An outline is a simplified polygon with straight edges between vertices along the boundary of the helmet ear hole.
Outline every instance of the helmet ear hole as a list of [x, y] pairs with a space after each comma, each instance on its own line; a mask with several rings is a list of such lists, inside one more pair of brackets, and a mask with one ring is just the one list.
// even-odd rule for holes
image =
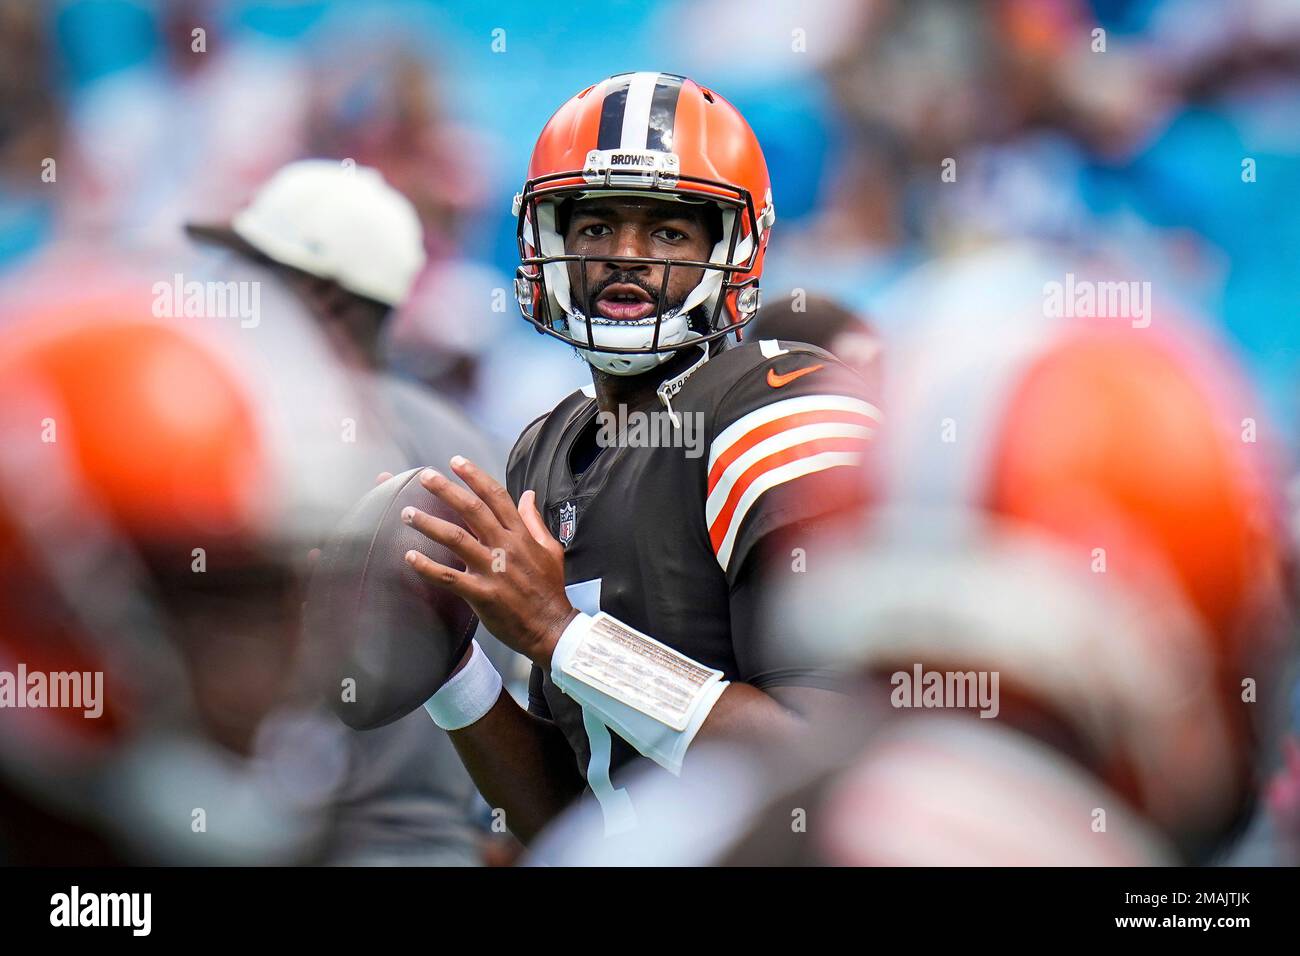
[[715, 246], [722, 241], [724, 235], [723, 216], [723, 210], [721, 206], [715, 203], [710, 203], [706, 215], [706, 225], [709, 232], [710, 244]]
[[574, 200], [572, 197], [563, 199], [556, 204], [555, 225], [556, 232], [562, 239], [566, 236], [574, 207]]

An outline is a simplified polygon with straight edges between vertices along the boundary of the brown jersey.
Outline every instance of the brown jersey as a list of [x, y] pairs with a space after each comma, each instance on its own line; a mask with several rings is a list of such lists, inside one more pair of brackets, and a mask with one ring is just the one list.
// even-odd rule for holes
[[[766, 669], [755, 644], [756, 566], [761, 545], [779, 531], [833, 515], [860, 495], [863, 483], [860, 465], [880, 415], [862, 394], [862, 381], [827, 352], [809, 345], [767, 340], [723, 350], [668, 388], [671, 412], [660, 402], [602, 417], [590, 389], [579, 390], [527, 427], [509, 457], [507, 484], [513, 498], [532, 488], [551, 531], [565, 546], [565, 570], [570, 600], [581, 612], [606, 612], [725, 676], [760, 688], [818, 682], [812, 669]], [[640, 757], [632, 747], [598, 723], [535, 667], [530, 688], [530, 711], [560, 725], [596, 795], [617, 783], [619, 771]]]

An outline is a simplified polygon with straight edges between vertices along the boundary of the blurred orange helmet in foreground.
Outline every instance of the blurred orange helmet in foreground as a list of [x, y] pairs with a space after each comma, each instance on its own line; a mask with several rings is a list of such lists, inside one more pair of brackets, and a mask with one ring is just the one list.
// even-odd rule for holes
[[858, 594], [819, 641], [836, 658], [876, 671], [924, 666], [998, 670], [1005, 699], [1030, 703], [1071, 727], [1103, 778], [1184, 845], [1202, 846], [1238, 814], [1256, 782], [1259, 729], [1273, 718], [1285, 692], [1272, 663], [1282, 648], [1284, 539], [1277, 482], [1260, 413], [1227, 361], [1166, 315], [1145, 329], [1110, 320], [1065, 320], [1017, 316], [1005, 321], [937, 323], [899, 350], [886, 392], [892, 425], [884, 438], [872, 538], [807, 600], [816, 604], [830, 593]]
[[[85, 737], [105, 740], [119, 731], [150, 682], [129, 674], [140, 660], [162, 671], [169, 649], [160, 641], [139, 655], [136, 640], [152, 629], [140, 618], [144, 570], [138, 564], [152, 557], [182, 568], [193, 560], [191, 548], [214, 548], [213, 533], [223, 542], [255, 540], [260, 491], [269, 485], [253, 406], [243, 384], [211, 351], [177, 330], [150, 318], [139, 302], [117, 295], [51, 308], [12, 328], [0, 354], [0, 567], [3, 571], [0, 653], [7, 668], [20, 661], [32, 670], [108, 672], [116, 692], [106, 700], [107, 720], [82, 720], [80, 714], [54, 709], [28, 717], [26, 731], [44, 737], [48, 754], [56, 759], [61, 743], [77, 749]], [[67, 735], [43, 731], [54, 725]]]
[[1026, 368], [1010, 396], [993, 455], [989, 500], [992, 510], [1042, 527], [1085, 548], [1105, 548], [1110, 570], [1138, 569], [1145, 558], [1165, 563], [1224, 651], [1234, 652], [1252, 639], [1260, 597], [1276, 592], [1283, 542], [1275, 484], [1270, 484], [1267, 445], [1259, 442], [1259, 406], [1251, 405], [1222, 364], [1199, 358], [1190, 349], [1127, 329], [1089, 330], [1067, 334]]
[[60, 507], [89, 508], [141, 550], [187, 545], [211, 551], [277, 549], [314, 540], [338, 509], [369, 486], [367, 455], [377, 442], [364, 406], [298, 302], [265, 271], [230, 259], [226, 269], [197, 284], [201, 287], [249, 286], [259, 314], [252, 323], [225, 316], [157, 314], [172, 294], [136, 277], [113, 291], [86, 298], [52, 293], [53, 303], [9, 328], [0, 352], [0, 391], [4, 397], [0, 490], [21, 516], [48, 515]]
[[1135, 583], [1151, 573], [1170, 574], [1224, 653], [1233, 654], [1256, 638], [1258, 613], [1276, 609], [1286, 540], [1280, 476], [1262, 409], [1223, 350], [1170, 317], [1146, 329], [1118, 320], [1029, 320], [967, 336], [948, 330], [918, 339], [897, 384], [899, 424], [884, 489], [887, 499], [936, 508], [971, 507], [1039, 528], [1079, 551], [1089, 570]]
[[[83, 297], [54, 289], [6, 330], [0, 349], [0, 669], [7, 673], [100, 675], [102, 716], [55, 704], [8, 711], [0, 726], [0, 783], [13, 781], [127, 841], [147, 844], [145, 859], [277, 860], [301, 834], [281, 818], [274, 800], [251, 799], [200, 849], [178, 840], [152, 845], [175, 824], [177, 807], [201, 781], [206, 801], [242, 800], [235, 791], [249, 784], [235, 757], [292, 686], [296, 633], [295, 579], [309, 552], [372, 480], [375, 443], [364, 408], [301, 306], [263, 270], [232, 261], [228, 270], [207, 275], [199, 290], [244, 284], [257, 308], [248, 321], [217, 314], [170, 316], [146, 276], [129, 275], [114, 289]], [[264, 826], [282, 835], [263, 844], [241, 842]]]
[[39, 328], [19, 331], [29, 338], [10, 350], [3, 361], [6, 394], [42, 416], [27, 422], [26, 482], [57, 484], [68, 479], [51, 473], [69, 469], [88, 483], [88, 489], [119, 530], [144, 543], [182, 537], [194, 541], [213, 532], [222, 536], [255, 535], [266, 496], [273, 492], [255, 401], [237, 372], [192, 337], [153, 320], [110, 317], [116, 309], [89, 302], [85, 308], [101, 317], [91, 321], [41, 315]]

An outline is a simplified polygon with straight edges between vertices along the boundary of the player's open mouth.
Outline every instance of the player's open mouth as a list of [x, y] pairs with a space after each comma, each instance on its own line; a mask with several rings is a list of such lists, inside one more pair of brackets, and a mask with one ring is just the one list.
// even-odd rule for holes
[[643, 289], [631, 283], [620, 283], [609, 286], [601, 292], [595, 303], [597, 313], [607, 319], [623, 322], [637, 322], [653, 316], [655, 311], [655, 305], [650, 295]]

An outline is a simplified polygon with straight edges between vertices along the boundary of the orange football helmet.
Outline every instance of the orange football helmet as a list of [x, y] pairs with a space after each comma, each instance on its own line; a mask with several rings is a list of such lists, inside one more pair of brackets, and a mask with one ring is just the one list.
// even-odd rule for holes
[[1284, 696], [1278, 668], [1290, 619], [1285, 594], [1285, 546], [1276, 468], [1265, 423], [1231, 363], [1167, 314], [1147, 329], [1119, 320], [1050, 320], [1030, 315], [975, 321], [964, 315], [923, 328], [897, 352], [887, 392], [893, 423], [880, 457], [870, 542], [839, 562], [845, 570], [808, 600], [807, 607], [825, 607], [828, 594], [853, 593], [836, 626], [819, 619], [813, 646], [836, 647], [833, 657], [874, 673], [915, 663], [1000, 672], [1004, 699], [1021, 698], [1069, 726], [1100, 777], [1196, 858], [1239, 822], [1259, 784], [1260, 763]]
[[268, 814], [284, 844], [242, 843], [238, 827], [201, 846], [171, 839], [167, 825], [186, 782], [200, 779], [214, 801], [231, 800], [255, 765], [246, 760], [270, 716], [279, 717], [297, 678], [299, 576], [308, 554], [370, 482], [372, 448], [367, 407], [298, 301], [262, 269], [226, 259], [201, 274], [255, 284], [268, 321], [254, 329], [218, 315], [163, 316], [170, 283], [151, 289], [148, 270], [129, 271], [94, 294], [54, 287], [28, 300], [0, 343], [0, 671], [95, 676], [102, 682], [100, 719], [63, 705], [23, 709], [0, 723], [0, 797], [19, 790], [63, 820], [78, 821], [143, 860], [282, 860], [310, 850], [319, 818], [301, 824], [274, 800], [250, 800], [238, 826], [261, 826]]
[[[535, 145], [523, 190], [513, 199], [521, 261], [515, 292], [524, 317], [540, 331], [575, 346], [592, 365], [614, 374], [636, 374], [653, 368], [686, 346], [705, 345], [740, 329], [757, 312], [764, 253], [775, 216], [768, 172], [762, 151], [748, 123], [734, 107], [715, 93], [679, 75], [651, 72], [617, 74], [575, 95], [548, 121]], [[707, 262], [633, 257], [598, 257], [601, 262], [664, 264], [663, 289], [672, 268], [704, 269], [704, 276], [679, 307], [665, 308], [662, 294], [656, 314], [634, 323], [584, 316], [569, 288], [567, 264], [597, 257], [568, 255], [556, 221], [560, 202], [593, 194], [654, 196], [692, 203], [716, 203], [722, 214], [722, 234]]]

